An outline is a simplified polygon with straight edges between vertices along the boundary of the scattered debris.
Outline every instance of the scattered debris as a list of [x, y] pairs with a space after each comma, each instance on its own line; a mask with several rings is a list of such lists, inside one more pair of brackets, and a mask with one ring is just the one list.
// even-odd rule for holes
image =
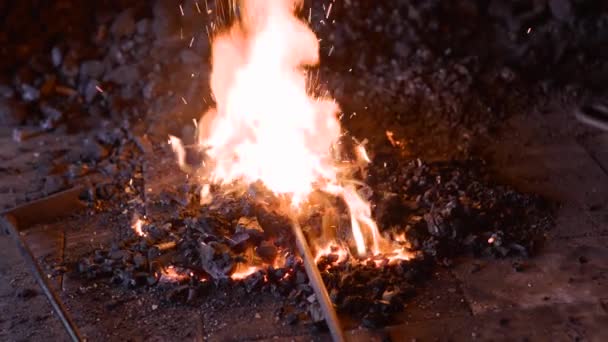
[[[480, 161], [426, 163], [418, 159], [407, 162], [394, 159], [374, 161], [367, 180], [374, 190], [372, 201], [376, 209], [376, 217], [386, 236], [403, 236], [408, 244], [403, 247], [418, 254], [413, 260], [392, 263], [380, 256], [365, 260], [351, 258], [341, 262], [337, 251], [322, 256], [317, 262], [332, 300], [339, 311], [359, 319], [364, 326], [373, 328], [389, 324], [394, 314], [403, 310], [404, 304], [415, 297], [416, 287], [431, 276], [433, 268], [439, 265], [450, 267], [450, 259], [466, 253], [485, 257], [527, 256], [533, 252], [551, 226], [550, 207], [539, 198], [487, 183]], [[94, 254], [83, 258], [78, 265], [79, 272], [87, 279], [109, 279], [112, 283], [129, 288], [162, 286], [167, 291], [165, 297], [169, 302], [184, 303], [205, 295], [203, 289], [213, 286], [218, 288], [240, 284], [248, 293], [269, 292], [284, 299], [287, 315], [282, 316], [289, 325], [300, 321], [322, 321], [316, 300], [300, 260], [295, 253], [289, 229], [277, 229], [276, 225], [283, 226], [281, 214], [269, 209], [267, 203], [258, 202], [255, 198], [234, 193], [214, 196], [212, 202], [201, 206], [195, 196], [188, 196], [192, 201], [165, 203], [179, 212], [179, 219], [167, 217], [167, 221], [150, 222], [140, 229], [146, 234], [131, 231], [131, 227], [121, 227], [130, 231], [130, 236], [107, 250], [96, 250]], [[254, 192], [266, 200], [273, 197], [258, 186]], [[514, 271], [525, 271], [524, 262], [514, 262]], [[349, 230], [347, 225], [337, 228], [338, 232]], [[388, 167], [377, 167], [378, 163], [386, 163]], [[393, 203], [386, 207], [384, 200]]]

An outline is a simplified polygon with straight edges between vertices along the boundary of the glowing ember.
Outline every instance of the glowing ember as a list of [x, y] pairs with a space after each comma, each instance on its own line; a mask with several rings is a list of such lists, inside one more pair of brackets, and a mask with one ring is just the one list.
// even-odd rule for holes
[[344, 247], [331, 243], [323, 248], [317, 250], [314, 262], [318, 263], [322, 257], [330, 255], [334, 255], [338, 257], [337, 258], [334, 263], [338, 264], [343, 262], [347, 260], [348, 256], [348, 252]]
[[161, 272], [159, 280], [161, 282], [167, 282], [169, 283], [178, 282], [178, 283], [186, 280], [189, 279], [189, 275], [178, 272], [178, 270], [173, 266], [169, 266], [161, 270]]
[[[375, 255], [393, 251], [391, 244], [380, 236], [377, 226], [371, 216], [370, 204], [357, 192], [352, 180], [348, 179], [349, 169], [360, 168], [371, 161], [362, 144], [356, 147], [357, 161], [346, 165], [341, 157], [339, 140], [342, 134], [338, 118], [339, 108], [333, 99], [311, 96], [307, 91], [306, 73], [304, 67], [317, 65], [319, 61], [319, 42], [310, 28], [292, 14], [303, 4], [300, 0], [268, 1], [242, 0], [240, 10], [240, 20], [226, 32], [218, 35], [213, 39], [211, 86], [217, 106], [205, 114], [197, 125], [199, 149], [206, 154], [206, 159], [198, 173], [204, 186], [201, 195], [201, 202], [209, 202], [209, 183], [231, 186], [237, 184], [245, 185], [260, 181], [273, 193], [289, 197], [293, 213], [302, 211], [302, 205], [313, 191], [318, 190], [342, 198], [347, 205], [351, 216], [351, 229], [359, 256]], [[179, 164], [187, 169], [184, 148], [178, 138], [170, 137], [170, 143], [176, 154]], [[233, 279], [246, 276], [256, 271], [256, 267], [248, 266], [246, 270], [239, 270], [232, 275]]]
[[[255, 266], [238, 266], [236, 271], [231, 274], [230, 278], [234, 280], [239, 280], [247, 278], [247, 277], [261, 269], [259, 267]], [[237, 265], [241, 265], [243, 264], [239, 264]]]
[[136, 218], [132, 225], [132, 228], [135, 233], [139, 236], [147, 236], [147, 235], [143, 230], [143, 224], [145, 223], [142, 219], [138, 218]]

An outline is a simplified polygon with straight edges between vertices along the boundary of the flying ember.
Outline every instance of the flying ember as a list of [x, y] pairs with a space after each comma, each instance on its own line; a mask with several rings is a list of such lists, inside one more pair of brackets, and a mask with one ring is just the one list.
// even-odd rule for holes
[[[333, 99], [313, 96], [308, 92], [306, 68], [319, 64], [319, 43], [313, 31], [293, 14], [303, 4], [298, 0], [275, 0], [269, 1], [243, 0], [240, 7], [239, 20], [231, 28], [215, 37], [212, 46], [212, 62], [211, 87], [217, 106], [204, 114], [198, 124], [198, 148], [207, 156], [197, 173], [204, 185], [200, 200], [205, 203], [210, 195], [208, 184], [228, 185], [261, 182], [275, 194], [290, 198], [291, 211], [301, 212], [311, 193], [317, 190], [341, 198], [348, 207], [353, 238], [360, 257], [383, 253], [392, 254], [393, 258], [407, 259], [407, 255], [382, 238], [372, 217], [370, 205], [357, 191], [355, 184], [348, 176], [347, 169], [358, 168], [371, 161], [363, 146], [357, 146], [353, 152], [357, 160], [345, 164], [339, 140], [343, 134], [338, 117], [340, 107]], [[172, 136], [170, 141], [181, 167], [192, 170], [185, 162], [185, 153], [180, 140]]]

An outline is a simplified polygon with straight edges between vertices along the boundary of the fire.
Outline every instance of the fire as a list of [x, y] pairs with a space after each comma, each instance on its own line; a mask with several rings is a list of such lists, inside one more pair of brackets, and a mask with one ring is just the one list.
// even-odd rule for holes
[[[343, 134], [338, 117], [340, 109], [334, 99], [311, 96], [307, 90], [307, 74], [303, 68], [319, 64], [319, 43], [313, 31], [293, 14], [303, 3], [299, 0], [242, 0], [238, 22], [227, 31], [216, 36], [213, 40], [211, 86], [216, 102], [216, 108], [209, 110], [198, 123], [198, 148], [207, 156], [197, 173], [204, 185], [201, 194], [201, 202], [209, 202], [209, 183], [230, 186], [237, 184], [249, 184], [260, 181], [274, 193], [290, 199], [291, 210], [296, 213], [302, 212], [302, 205], [313, 191], [318, 190], [342, 198], [350, 211], [352, 235], [359, 256], [375, 255], [392, 250], [390, 243], [381, 237], [377, 226], [371, 216], [370, 204], [358, 193], [353, 181], [348, 179], [349, 169], [364, 167], [371, 160], [362, 144], [356, 147], [355, 154], [358, 160], [347, 165], [341, 160], [340, 139]], [[171, 137], [170, 142], [180, 165], [186, 168], [184, 148], [178, 138]], [[256, 272], [254, 266], [231, 275], [233, 279]]]
[[341, 131], [336, 116], [338, 105], [330, 99], [313, 98], [307, 94], [306, 75], [302, 67], [318, 63], [318, 42], [313, 32], [291, 14], [294, 4], [290, 1], [243, 1], [241, 23], [215, 38], [213, 45], [211, 85], [218, 107], [207, 113], [199, 125], [199, 145], [204, 148], [211, 163], [208, 178], [212, 182], [228, 184], [238, 180], [247, 183], [261, 181], [276, 194], [290, 194], [295, 205], [304, 200], [318, 181], [336, 181], [337, 169], [333, 163], [332, 148], [340, 137]]

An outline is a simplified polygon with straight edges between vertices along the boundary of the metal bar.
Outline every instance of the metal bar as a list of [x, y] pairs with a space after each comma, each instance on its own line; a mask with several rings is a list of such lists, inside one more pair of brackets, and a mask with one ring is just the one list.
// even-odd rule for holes
[[296, 244], [303, 259], [305, 269], [311, 284], [318, 300], [331, 334], [333, 340], [337, 342], [343, 342], [345, 339], [340, 323], [333, 305], [329, 296], [321, 275], [318, 269], [305, 237], [301, 230], [301, 228], [296, 219], [292, 219], [292, 227], [296, 240]]
[[36, 262], [32, 253], [23, 239], [16, 226], [16, 221], [15, 217], [9, 214], [5, 214], [4, 216], [0, 216], [0, 223], [12, 237], [18, 248], [22, 256], [30, 268], [36, 280], [37, 281], [66, 330], [72, 341], [82, 341], [80, 335], [76, 326], [70, 318], [68, 313], [61, 303], [60, 299], [56, 295], [52, 289], [44, 276], [42, 271]]

